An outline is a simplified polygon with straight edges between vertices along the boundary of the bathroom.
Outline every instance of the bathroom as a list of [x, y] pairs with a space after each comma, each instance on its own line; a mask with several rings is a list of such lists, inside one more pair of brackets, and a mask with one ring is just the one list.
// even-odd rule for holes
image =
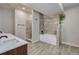
[[59, 21], [59, 16], [57, 15], [53, 17], [48, 17], [48, 16], [41, 13], [35, 10], [28, 7], [23, 6], [25, 5], [17, 4], [11, 4], [5, 3], [7, 4], [4, 3], [2, 4], [0, 4], [0, 19], [1, 17], [0, 24], [0, 31], [2, 31], [2, 33], [9, 33], [22, 39], [28, 42], [33, 43], [39, 42], [39, 41], [54, 45], [56, 46], [58, 43], [57, 35], [59, 34], [57, 34], [58, 30], [57, 32]]
[[59, 15], [55, 15], [51, 17], [49, 17], [46, 15], [45, 15], [42, 13], [28, 7], [23, 6], [25, 5], [19, 4], [11, 4], [5, 3], [7, 4], [3, 3], [5, 4], [0, 4], [0, 18], [3, 20], [0, 20], [0, 31], [2, 31], [4, 33], [9, 33], [22, 39], [28, 42], [31, 42], [28, 44], [33, 43], [40, 42], [44, 42], [48, 44], [54, 45], [55, 46], [59, 44], [58, 37], [59, 33], [58, 35], [59, 30], [58, 32], [59, 28], [58, 29], [59, 24]]

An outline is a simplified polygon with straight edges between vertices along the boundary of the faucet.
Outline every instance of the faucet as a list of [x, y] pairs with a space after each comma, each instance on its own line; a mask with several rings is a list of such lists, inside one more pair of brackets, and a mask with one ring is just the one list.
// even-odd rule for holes
[[1, 36], [0, 35], [0, 39], [4, 37], [7, 38], [9, 37], [5, 35]]

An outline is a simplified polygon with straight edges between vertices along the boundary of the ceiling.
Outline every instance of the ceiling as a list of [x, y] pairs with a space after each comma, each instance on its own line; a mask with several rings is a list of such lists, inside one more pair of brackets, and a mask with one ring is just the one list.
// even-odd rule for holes
[[[0, 3], [0, 8], [4, 8], [11, 9], [19, 9], [26, 12], [31, 13], [32, 13], [32, 9], [23, 5], [19, 3]], [[24, 10], [21, 8], [25, 7], [25, 10]]]
[[39, 12], [43, 13], [43, 14], [51, 16], [57, 14], [61, 13], [62, 11], [58, 3], [25, 3], [27, 4], [23, 4], [34, 9], [38, 11]]
[[26, 4], [22, 4], [24, 5], [34, 9], [35, 10], [36, 10], [48, 16], [52, 16], [51, 17], [54, 15], [58, 14], [63, 13], [62, 7], [64, 10], [64, 11], [79, 5], [79, 3], [65, 3], [61, 4], [62, 6], [59, 5], [59, 3], [24, 3]]
[[64, 8], [64, 10], [67, 10], [77, 6], [79, 6], [79, 3], [64, 3], [62, 4]]
[[[14, 3], [0, 3], [0, 8], [13, 8], [14, 7], [15, 8], [22, 9], [22, 7], [25, 7], [27, 12], [31, 13], [32, 9], [33, 9], [39, 12], [44, 14], [45, 15], [52, 17], [54, 15], [58, 14], [63, 13], [63, 11], [67, 10], [74, 7], [79, 6], [79, 3], [64, 3], [60, 4], [62, 5], [61, 7], [59, 3], [24, 3], [20, 4]], [[63, 9], [63, 10], [62, 11], [62, 9]]]

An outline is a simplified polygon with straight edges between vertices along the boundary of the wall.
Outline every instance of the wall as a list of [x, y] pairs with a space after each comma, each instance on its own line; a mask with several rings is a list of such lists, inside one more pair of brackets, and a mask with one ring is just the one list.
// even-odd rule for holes
[[26, 22], [26, 34], [28, 38], [28, 39], [32, 39], [32, 14], [28, 14], [28, 16]]
[[62, 43], [70, 45], [79, 47], [79, 6], [74, 8], [73, 8], [65, 11], [65, 15], [66, 15], [64, 22], [62, 25], [61, 31], [62, 33]]
[[32, 17], [33, 15], [32, 27], [32, 42], [36, 42], [40, 40], [40, 35], [39, 26], [40, 26], [39, 23], [40, 25], [39, 19], [40, 21], [40, 17], [38, 12], [33, 10]]
[[49, 34], [55, 34], [56, 35], [57, 34], [57, 30], [59, 21], [59, 16], [56, 16], [52, 18], [44, 17], [44, 33]]
[[40, 17], [40, 21], [39, 19], [40, 23], [40, 29], [39, 27], [40, 31], [40, 34], [43, 34], [44, 32], [44, 15], [40, 13], [39, 15]]
[[14, 31], [14, 10], [13, 9], [1, 8], [0, 9], [0, 31], [2, 31], [8, 33], [12, 33], [13, 35]]
[[40, 15], [40, 34], [42, 30], [45, 34], [55, 34], [56, 35], [57, 34], [57, 30], [59, 22], [59, 16], [57, 15], [52, 18], [50, 18], [41, 14]]

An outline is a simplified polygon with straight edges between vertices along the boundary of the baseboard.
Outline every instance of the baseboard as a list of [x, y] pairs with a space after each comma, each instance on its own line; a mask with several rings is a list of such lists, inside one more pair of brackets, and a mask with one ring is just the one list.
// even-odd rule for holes
[[65, 42], [62, 42], [62, 44], [71, 45], [69, 46], [79, 47], [79, 45], [77, 45]]
[[39, 42], [39, 40], [32, 40], [32, 44], [33, 43]]

